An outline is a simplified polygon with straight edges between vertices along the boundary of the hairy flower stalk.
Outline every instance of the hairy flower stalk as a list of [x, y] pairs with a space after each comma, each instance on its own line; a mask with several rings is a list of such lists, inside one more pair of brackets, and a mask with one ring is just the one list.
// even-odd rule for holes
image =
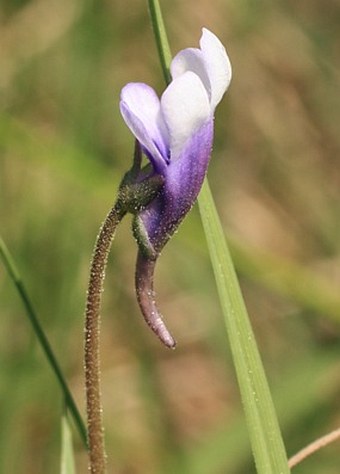
[[100, 318], [101, 301], [106, 265], [114, 234], [118, 224], [127, 212], [137, 213], [152, 200], [156, 197], [165, 180], [160, 176], [150, 176], [148, 172], [140, 169], [141, 159], [140, 145], [136, 142], [135, 154], [133, 167], [124, 177], [120, 186], [116, 203], [108, 214], [101, 228], [96, 242], [91, 265], [86, 304], [85, 325], [85, 380], [88, 438], [89, 454], [89, 466], [91, 474], [104, 474], [106, 470], [106, 463], [100, 384], [100, 356], [99, 352]]
[[124, 214], [121, 208], [114, 206], [106, 218], [103, 224], [97, 239], [92, 261], [87, 296], [85, 328], [85, 379], [87, 418], [90, 471], [93, 474], [103, 474], [106, 470], [106, 457], [105, 453], [100, 386], [100, 360], [99, 347], [100, 315], [101, 297], [106, 265], [109, 252], [116, 227], [122, 218]]
[[139, 143], [151, 165], [150, 176], [163, 176], [164, 184], [156, 198], [135, 215], [133, 229], [139, 248], [136, 269], [136, 294], [143, 316], [150, 327], [167, 347], [175, 347], [175, 342], [166, 327], [156, 306], [153, 285], [153, 278], [156, 261], [165, 245], [195, 202], [206, 174], [211, 154], [213, 139], [213, 123], [215, 109], [228, 87], [231, 79], [231, 67], [226, 51], [217, 37], [204, 27], [199, 48], [190, 48], [180, 51], [172, 61], [170, 69], [172, 80], [162, 95], [160, 99], [152, 88], [142, 83], [129, 83], [122, 89], [120, 107], [123, 118]]

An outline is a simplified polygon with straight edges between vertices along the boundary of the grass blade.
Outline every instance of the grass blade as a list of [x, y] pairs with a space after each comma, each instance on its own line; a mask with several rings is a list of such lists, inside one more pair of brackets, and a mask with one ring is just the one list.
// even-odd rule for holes
[[75, 474], [75, 467], [73, 449], [72, 436], [69, 424], [66, 415], [62, 416], [61, 431], [61, 461], [60, 474]]
[[153, 31], [155, 36], [155, 40], [162, 69], [164, 78], [166, 83], [169, 84], [171, 80], [170, 69], [170, 65], [172, 57], [170, 48], [165, 27], [161, 10], [159, 2], [152, 0], [148, 0], [149, 9], [151, 21], [153, 27]]
[[[200, 212], [208, 246], [226, 326], [247, 421], [249, 434], [258, 474], [286, 474], [290, 472], [285, 449], [267, 381], [236, 275], [224, 235], [207, 180], [205, 180], [199, 199]], [[169, 69], [171, 58], [166, 32], [158, 0], [149, 0], [149, 5], [153, 29], [165, 81], [169, 84]]]
[[0, 256], [7, 271], [16, 288], [24, 306], [28, 318], [32, 326], [34, 332], [39, 342], [49, 364], [57, 379], [65, 399], [65, 402], [77, 428], [80, 436], [85, 446], [87, 446], [87, 438], [86, 429], [80, 413], [74, 400], [58, 362], [46, 335], [38, 319], [37, 315], [13, 258], [1, 237], [0, 238]]
[[287, 459], [276, 415], [265, 374], [247, 312], [221, 225], [207, 181], [205, 181], [199, 199], [199, 206], [216, 281], [237, 376], [247, 420], [247, 425], [258, 472], [262, 474], [286, 474], [290, 472], [288, 466]]

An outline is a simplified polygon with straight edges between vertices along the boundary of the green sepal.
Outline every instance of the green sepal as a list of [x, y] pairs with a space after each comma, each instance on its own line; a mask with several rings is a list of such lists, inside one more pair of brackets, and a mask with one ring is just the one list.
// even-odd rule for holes
[[158, 255], [151, 243], [148, 237], [144, 224], [142, 220], [138, 214], [136, 214], [133, 219], [132, 224], [132, 229], [134, 237], [137, 243], [140, 250], [145, 257], [152, 259], [156, 259]]
[[116, 205], [125, 211], [135, 215], [148, 205], [157, 195], [160, 191], [164, 183], [164, 177], [160, 175], [154, 175], [146, 178], [141, 181], [136, 182], [136, 177], [130, 170], [124, 177], [120, 185], [118, 193], [117, 203]]

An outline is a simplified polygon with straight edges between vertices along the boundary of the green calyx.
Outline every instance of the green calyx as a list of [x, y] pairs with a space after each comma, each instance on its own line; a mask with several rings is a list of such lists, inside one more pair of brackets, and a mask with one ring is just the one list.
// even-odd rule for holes
[[133, 234], [140, 250], [144, 256], [152, 260], [156, 259], [158, 254], [150, 242], [142, 220], [139, 215], [142, 210], [146, 208], [157, 196], [161, 190], [164, 184], [164, 177], [156, 174], [152, 174], [152, 168], [150, 164], [141, 169], [141, 163], [142, 159], [140, 146], [137, 140], [136, 141], [133, 164], [130, 170], [124, 176], [119, 186], [117, 199], [114, 208], [121, 220], [125, 214], [130, 213], [134, 216], [132, 224]]
[[146, 178], [140, 182], [136, 182], [136, 178], [130, 170], [124, 177], [119, 188], [117, 201], [116, 205], [127, 213], [130, 213], [136, 215], [154, 199], [160, 191], [164, 183], [164, 178], [160, 175], [154, 175]]
[[141, 170], [142, 153], [141, 148], [137, 140], [136, 139], [133, 164], [130, 170], [125, 175], [119, 187], [117, 200], [115, 206], [121, 213], [130, 213], [136, 216], [139, 212], [149, 204], [157, 195], [160, 191], [164, 183], [164, 177], [160, 175], [152, 175], [151, 165], [148, 165]]
[[145, 257], [151, 260], [155, 260], [158, 255], [153, 246], [149, 240], [144, 224], [142, 220], [139, 215], [135, 215], [132, 224], [132, 229], [134, 237], [137, 243], [139, 249]]

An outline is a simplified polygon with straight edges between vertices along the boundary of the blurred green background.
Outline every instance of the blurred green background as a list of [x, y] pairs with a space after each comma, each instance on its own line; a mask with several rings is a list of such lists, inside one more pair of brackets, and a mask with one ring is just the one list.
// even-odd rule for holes
[[[340, 276], [340, 132], [340, 3], [336, 0], [256, 0], [166, 0], [162, 4], [173, 52], [198, 44], [202, 25], [214, 31], [226, 46], [233, 65], [234, 77], [229, 91], [217, 111], [215, 147], [209, 173], [210, 182], [230, 244], [273, 394], [289, 455], [340, 424], [339, 370]], [[161, 92], [164, 86], [147, 12], [147, 2], [116, 0], [2, 0], [0, 15], [0, 230], [19, 267], [41, 321], [61, 363], [79, 406], [84, 409], [83, 376], [83, 312], [90, 257], [98, 228], [115, 197], [117, 185], [131, 163], [133, 140], [120, 116], [118, 106], [120, 89], [129, 81], [145, 81]], [[214, 282], [198, 212], [196, 206], [162, 254], [155, 279], [160, 307], [179, 344], [175, 352], [164, 350], [146, 327], [137, 308], [133, 286], [136, 246], [131, 235], [129, 217], [120, 226], [111, 254], [107, 273], [102, 326], [102, 381], [109, 471], [118, 474], [246, 474], [255, 472]], [[59, 471], [61, 398], [59, 388], [36, 341], [16, 292], [1, 264], [0, 277], [0, 473], [55, 473]], [[332, 445], [293, 470], [297, 474], [335, 474], [339, 472], [339, 445]], [[74, 437], [78, 472], [86, 472], [86, 457], [76, 432]]]

